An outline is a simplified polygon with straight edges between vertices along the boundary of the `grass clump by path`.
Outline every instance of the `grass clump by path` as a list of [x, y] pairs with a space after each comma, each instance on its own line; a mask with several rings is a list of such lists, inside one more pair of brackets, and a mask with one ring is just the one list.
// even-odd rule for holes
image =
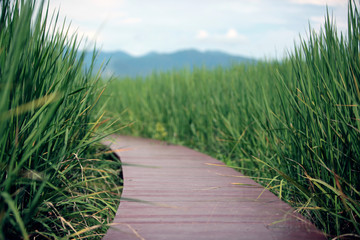
[[[0, 5], [0, 215], [0, 239], [56, 239], [60, 238], [71, 239], [100, 239], [114, 215], [119, 202], [120, 186], [119, 172], [121, 168], [119, 160], [105, 156], [103, 146], [95, 144], [101, 137], [96, 130], [102, 127], [104, 121], [101, 113], [94, 110], [102, 90], [98, 88], [97, 78], [91, 75], [92, 69], [83, 72], [83, 56], [78, 51], [79, 43], [76, 36], [67, 36], [67, 28], [63, 27], [58, 31], [57, 16], [49, 16], [43, 2], [36, 4], [31, 0], [1, 0]], [[37, 11], [34, 6], [40, 6]]]
[[110, 94], [117, 95], [107, 109], [113, 112], [118, 112], [124, 121], [133, 125], [123, 133], [151, 137], [187, 145], [212, 155], [247, 174], [268, 188], [314, 222], [320, 228], [332, 238], [360, 237], [360, 118], [359, 114], [360, 106], [360, 55], [359, 48], [360, 20], [356, 1], [349, 1], [348, 32], [344, 35], [338, 33], [334, 23], [328, 15], [325, 25], [319, 34], [310, 29], [309, 38], [302, 41], [288, 57], [280, 62], [272, 61], [264, 61], [251, 65], [235, 65], [227, 69], [221, 67], [211, 70], [202, 68], [153, 74], [145, 79], [121, 79], [112, 83]]

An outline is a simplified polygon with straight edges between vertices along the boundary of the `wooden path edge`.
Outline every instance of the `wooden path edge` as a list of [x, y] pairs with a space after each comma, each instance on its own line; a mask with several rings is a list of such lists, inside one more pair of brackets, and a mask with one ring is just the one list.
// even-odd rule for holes
[[221, 162], [209, 156], [182, 146], [170, 145], [160, 141], [126, 136], [114, 135], [102, 142], [111, 148], [120, 158], [123, 164], [124, 187], [118, 210], [111, 226], [103, 239], [108, 240], [149, 240], [192, 239], [196, 240], [237, 239], [272, 239], [276, 240], [287, 239], [326, 239], [325, 235], [312, 224], [287, 204], [280, 200], [273, 194], [254, 181], [231, 168], [227, 167]]

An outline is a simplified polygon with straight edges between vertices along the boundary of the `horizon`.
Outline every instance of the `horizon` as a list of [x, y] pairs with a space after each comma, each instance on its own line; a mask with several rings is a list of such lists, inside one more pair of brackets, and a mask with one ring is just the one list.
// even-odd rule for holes
[[225, 54], [231, 56], [238, 57], [251, 58], [249, 59], [261, 60], [256, 58], [238, 54], [229, 53], [225, 51], [213, 49], [203, 50], [201, 50], [193, 48], [189, 48], [185, 49], [179, 49], [167, 52], [162, 52], [154, 50], [154, 51], [147, 52], [143, 54], [139, 55], [134, 55], [130, 53], [125, 50], [111, 50], [105, 51], [107, 50], [96, 49], [101, 51], [99, 52], [103, 54], [116, 53], [123, 53], [128, 55], [134, 58], [141, 58], [145, 56], [153, 54], [164, 55], [169, 55], [181, 52], [194, 51], [201, 53], [218, 53]]
[[[334, 16], [338, 31], [347, 32], [347, 0], [274, 0], [270, 2], [266, 0], [225, 0], [220, 2], [213, 0], [206, 1], [202, 0], [192, 1], [171, 2], [162, 0], [149, 1], [133, 0], [105, 0], [101, 1], [93, 0], [51, 0], [50, 5], [50, 13], [56, 9], [60, 10], [60, 22], [66, 18], [67, 24], [71, 22], [70, 33], [75, 33], [87, 39], [84, 43], [84, 48], [92, 46], [96, 43], [101, 52], [107, 52], [122, 51], [134, 57], [140, 57], [153, 52], [161, 54], [168, 54], [184, 50], [193, 49], [200, 52], [217, 51], [236, 56], [242, 56], [256, 59], [273, 58], [282, 58], [292, 51], [295, 44], [299, 44], [300, 37], [306, 38], [310, 26], [319, 33], [320, 26], [323, 26], [327, 7], [330, 15]], [[86, 5], [86, 9], [82, 6]]]

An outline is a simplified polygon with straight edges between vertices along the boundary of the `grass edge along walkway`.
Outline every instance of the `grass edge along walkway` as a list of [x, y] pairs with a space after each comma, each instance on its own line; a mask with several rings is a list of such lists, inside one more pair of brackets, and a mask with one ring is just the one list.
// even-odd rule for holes
[[123, 166], [124, 186], [121, 202], [112, 226], [105, 235], [104, 240], [119, 239], [125, 240], [136, 239], [158, 240], [165, 239], [305, 239], [325, 239], [324, 235], [287, 204], [280, 200], [273, 194], [254, 181], [231, 168], [227, 167], [221, 162], [211, 157], [182, 146], [169, 145], [160, 141], [124, 136], [114, 135], [104, 143], [110, 147], [121, 158]]

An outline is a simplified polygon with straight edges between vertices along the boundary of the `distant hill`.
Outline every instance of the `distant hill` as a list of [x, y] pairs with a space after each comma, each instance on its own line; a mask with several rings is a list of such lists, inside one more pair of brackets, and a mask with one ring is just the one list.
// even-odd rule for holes
[[[107, 52], [101, 52], [98, 56], [96, 62], [96, 68], [100, 67], [101, 63], [110, 59], [110, 60], [104, 72], [104, 75], [127, 76], [133, 77], [138, 76], [145, 76], [152, 73], [154, 71], [166, 71], [176, 69], [181, 69], [185, 67], [189, 68], [206, 66], [208, 68], [212, 68], [220, 65], [223, 66], [229, 66], [234, 63], [248, 63], [256, 61], [253, 59], [240, 56], [236, 56], [217, 51], [210, 51], [202, 52], [195, 50], [183, 50], [172, 53], [162, 54], [153, 52], [143, 56], [135, 57], [121, 51]], [[91, 54], [87, 54], [85, 61], [87, 66], [91, 61]]]

